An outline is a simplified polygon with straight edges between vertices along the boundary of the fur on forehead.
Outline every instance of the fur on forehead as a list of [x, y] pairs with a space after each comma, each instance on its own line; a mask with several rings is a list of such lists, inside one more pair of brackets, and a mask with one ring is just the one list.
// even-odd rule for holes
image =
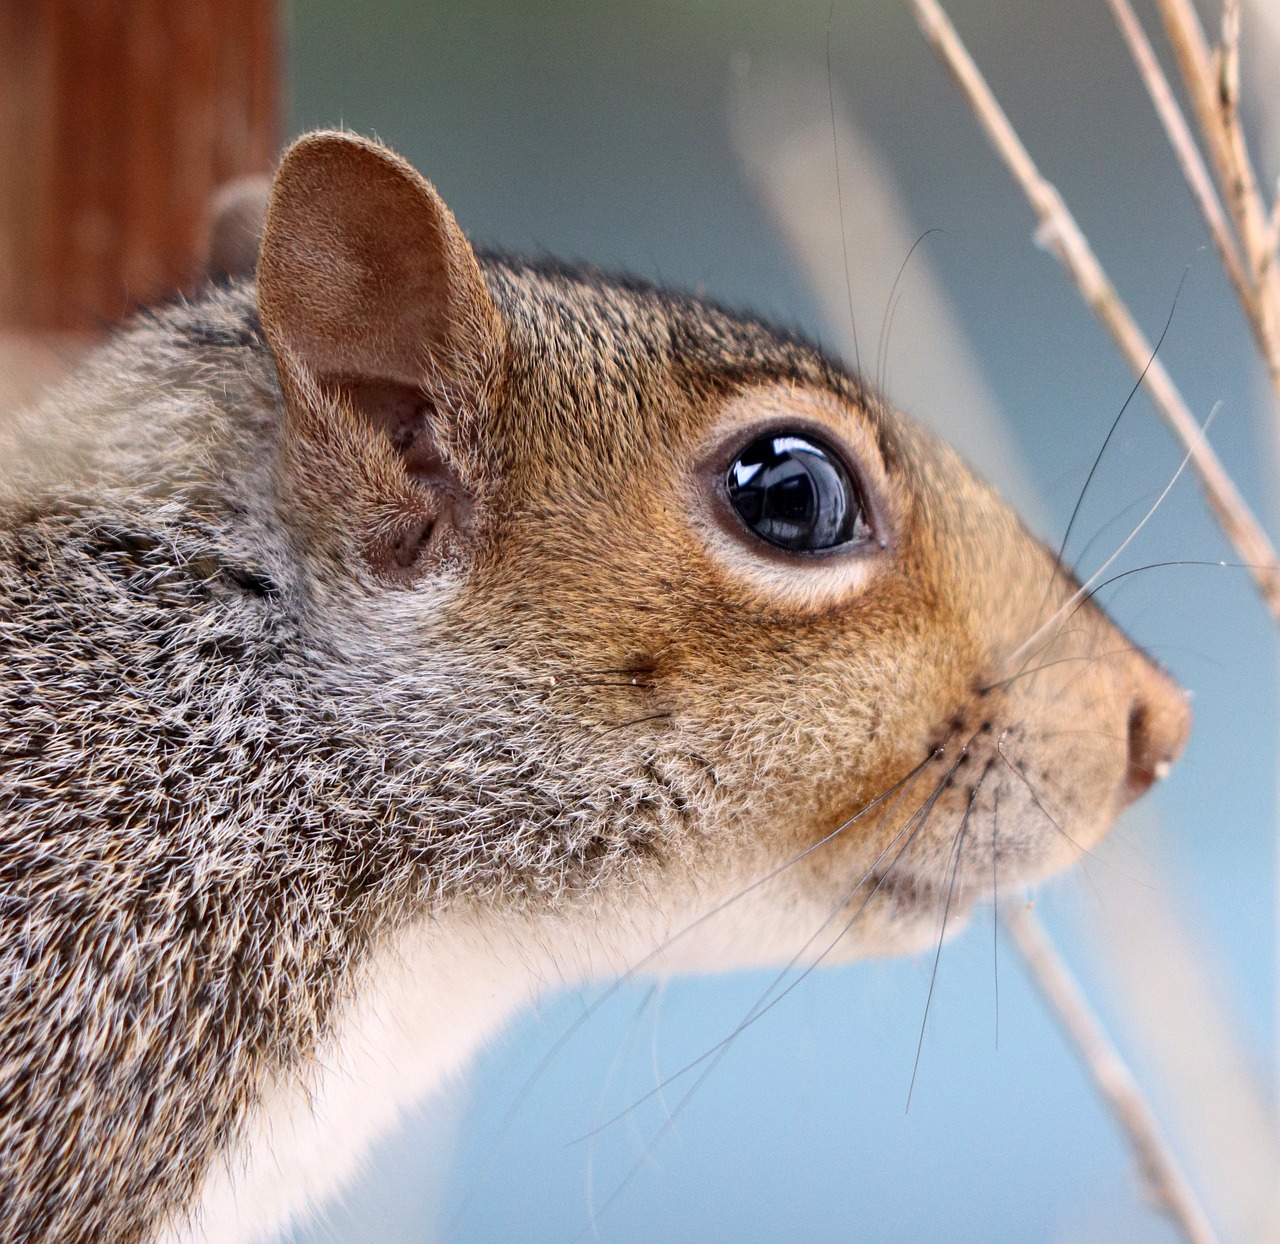
[[892, 438], [892, 430], [880, 416], [884, 404], [872, 390], [797, 334], [700, 298], [687, 297], [591, 266], [527, 260], [482, 250], [478, 259], [506, 327], [505, 412], [495, 412], [492, 434], [514, 448], [510, 458], [523, 463], [567, 450], [560, 464], [612, 462], [624, 451], [648, 452], [683, 441], [703, 430], [725, 399], [746, 388], [780, 385], [810, 388], [833, 395], [867, 414], [877, 439]]
[[590, 268], [477, 256], [436, 190], [404, 160], [379, 144], [338, 131], [305, 135], [286, 153], [272, 186], [258, 268], [258, 303], [293, 425], [308, 425], [318, 446], [328, 425], [347, 448], [352, 444], [347, 420], [324, 414], [331, 393], [395, 445], [416, 485], [477, 499], [510, 472], [566, 474], [632, 463], [696, 434], [722, 399], [747, 386], [783, 383], [821, 388], [866, 407], [866, 390], [804, 341], [750, 318]]

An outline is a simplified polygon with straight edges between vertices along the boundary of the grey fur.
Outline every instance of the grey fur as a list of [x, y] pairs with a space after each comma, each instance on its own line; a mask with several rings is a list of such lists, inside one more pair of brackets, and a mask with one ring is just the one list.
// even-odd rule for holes
[[[195, 1192], [213, 1155], [226, 1147], [270, 1071], [298, 1064], [315, 1047], [371, 944], [396, 923], [458, 893], [550, 900], [594, 884], [645, 854], [680, 851], [692, 800], [706, 802], [707, 766], [675, 754], [613, 746], [603, 759], [494, 653], [482, 686], [420, 600], [387, 604], [366, 577], [310, 563], [278, 512], [273, 466], [281, 415], [278, 387], [247, 284], [146, 316], [10, 433], [0, 530], [0, 957], [0, 1236], [17, 1240], [140, 1240]], [[669, 369], [677, 350], [708, 386], [749, 374], [826, 371], [822, 362], [751, 324], [703, 311], [700, 323], [665, 296], [489, 258], [488, 278], [513, 331], [512, 391], [533, 383], [561, 393], [560, 409], [575, 419], [604, 403], [645, 404], [649, 368]], [[599, 350], [599, 325], [614, 322], [635, 351]], [[576, 429], [594, 453], [592, 425]]]
[[[1089, 606], [1076, 610], [1041, 678], [1000, 680], [1008, 656], [1073, 589], [1046, 553], [963, 465], [806, 343], [710, 305], [593, 272], [484, 255], [480, 263], [506, 336], [487, 410], [459, 415], [459, 450], [487, 460], [474, 543], [426, 575], [390, 582], [366, 557], [323, 478], [296, 474], [277, 375], [247, 283], [145, 316], [34, 410], [0, 431], [0, 1237], [26, 1241], [144, 1241], [189, 1209], [214, 1159], [230, 1149], [269, 1082], [301, 1071], [330, 1033], [372, 953], [408, 921], [457, 906], [585, 910], [596, 893], [625, 894], [682, 870], [729, 884], [795, 856], [793, 899], [836, 913], [895, 828], [899, 802], [817, 853], [854, 809], [914, 768], [921, 785], [901, 809], [913, 865], [875, 883], [889, 921], [930, 919], [952, 857], [1030, 880], [1071, 858], [1044, 800], [1087, 842], [1181, 745], [1187, 714], [1178, 693]], [[732, 397], [808, 389], [857, 414], [894, 512], [876, 576], [850, 601], [770, 597], [697, 550], [675, 480]], [[1061, 737], [1060, 716], [1084, 711], [1093, 726]]]

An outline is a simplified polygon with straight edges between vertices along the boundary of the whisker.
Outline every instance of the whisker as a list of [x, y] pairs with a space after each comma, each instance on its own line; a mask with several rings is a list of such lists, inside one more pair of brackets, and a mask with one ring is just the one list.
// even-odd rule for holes
[[[1059, 821], [1050, 813], [1041, 800], [1038, 793], [1024, 773], [1004, 754], [998, 742], [996, 750], [1007, 767], [1023, 783], [1035, 805], [1049, 822], [1073, 848], [1078, 854], [1077, 863], [1081, 873], [1092, 890], [1100, 906], [1103, 901], [1101, 896], [1087, 866], [1087, 861], [1099, 859], [1094, 852], [1078, 843], [1061, 825]], [[1130, 880], [1135, 880], [1117, 867], [1112, 860], [1108, 863], [1121, 875]]]
[[[569, 1144], [577, 1144], [612, 1126], [708, 1059], [723, 1051], [745, 1030], [785, 998], [839, 941], [847, 933], [853, 922], [890, 876], [894, 867], [927, 819], [946, 785], [946, 778], [956, 771], [954, 767], [938, 784], [927, 801], [913, 815], [826, 919], [776, 975], [741, 1022], [727, 1035], [714, 1045], [667, 1076], [658, 1084], [592, 1131], [575, 1138]], [[775, 997], [771, 997], [774, 991], [801, 960], [805, 952], [837, 916], [840, 910], [875, 873], [883, 859], [908, 831], [910, 836], [891, 866], [868, 894], [851, 919], [813, 965]]]
[[[792, 957], [733, 1031], [714, 1046], [670, 1075], [665, 1080], [602, 1126], [608, 1127], [649, 1099], [663, 1088], [729, 1045], [746, 1029], [779, 1003], [814, 970], [847, 933], [880, 888], [890, 880], [895, 869], [929, 818], [938, 800], [959, 767], [975, 735], [971, 735], [961, 751], [961, 758], [941, 778], [930, 795], [898, 832], [854, 886], [846, 893], [827, 918]], [[873, 876], [883, 860], [908, 832], [908, 838], [889, 866], [837, 935], [804, 971], [777, 996], [769, 1000], [772, 993], [857, 891]], [[570, 1143], [580, 1143], [589, 1133]]]
[[829, 10], [826, 28], [825, 41], [827, 84], [831, 126], [834, 174], [837, 194], [838, 220], [840, 232], [848, 311], [857, 372], [862, 372], [852, 295], [852, 283], [846, 230], [834, 94], [831, 47], [831, 38], [836, 0], [832, 0]]
[[1059, 658], [1023, 669], [1014, 674], [986, 685], [980, 690], [983, 695], [995, 690], [1002, 690], [1021, 679], [1058, 666], [1075, 663], [1086, 663], [1120, 657], [1128, 657], [1132, 652], [1132, 648], [1118, 648], [1103, 653], [1079, 655]]
[[[859, 882], [846, 896], [845, 902], [873, 875], [878, 864], [912, 823], [917, 822], [909, 838], [891, 865], [836, 936], [801, 974], [766, 1005], [760, 1005], [792, 968], [804, 951], [831, 922], [840, 908], [834, 911], [778, 975], [745, 1018], [734, 1030], [714, 1046], [667, 1078], [664, 1083], [635, 1101], [624, 1111], [602, 1125], [607, 1128], [652, 1097], [656, 1091], [710, 1058], [711, 1062], [681, 1099], [655, 1134], [647, 1148], [597, 1212], [602, 1215], [632, 1181], [652, 1155], [655, 1148], [701, 1086], [713, 1072], [738, 1036], [777, 1005], [807, 978], [848, 932], [911, 845], [958, 766], [958, 762], [939, 782], [926, 804], [912, 817]], [[575, 1238], [583, 1238], [585, 1231]]]
[[635, 976], [677, 942], [755, 890], [774, 880], [787, 870], [843, 833], [896, 794], [901, 797], [930, 763], [943, 753], [940, 746], [901, 778], [827, 834], [690, 921], [629, 967], [599, 993], [565, 1029], [522, 1083], [499, 1124], [496, 1134], [453, 1218], [456, 1227], [482, 1185], [518, 1114], [541, 1078], [584, 1026]]
[[[1108, 447], [1126, 412], [1144, 383], [1147, 375], [1155, 361], [1171, 325], [1189, 270], [1189, 264], [1184, 269], [1162, 330], [1139, 376], [1132, 386], [1110, 426], [1087, 474], [1072, 510], [1057, 553], [1056, 564], [1062, 565], [1070, 536], [1082, 507], [1086, 495]], [[1038, 618], [1048, 601], [1055, 577], [1055, 569], [1051, 569], [1042, 600], [1035, 614]]]
[[[1068, 602], [1070, 612], [1064, 623], [1104, 589], [1134, 575], [1157, 569], [1177, 567], [1193, 567], [1256, 570], [1266, 568], [1260, 565], [1222, 560], [1192, 559], [1170, 559], [1162, 561], [1148, 563], [1119, 572], [1101, 581], [1082, 594], [1078, 592], [1073, 599], [1074, 603]], [[1058, 636], [1054, 636], [1039, 649], [1044, 652], [1055, 642]], [[1021, 675], [1017, 674], [1003, 681], [1009, 683]], [[998, 682], [990, 685], [996, 687], [1003, 684]]]
[[[1086, 599], [1089, 591], [1099, 577], [1110, 567], [1142, 530], [1167, 497], [1187, 467], [1197, 446], [1193, 446], [1184, 455], [1172, 477], [1143, 517], [1125, 539], [1089, 580], [1082, 583], [1075, 593], [1009, 657], [1011, 663], [1018, 661], [1026, 651], [1064, 614], [1072, 610], [1081, 600]], [[1216, 403], [1200, 430], [1200, 441], [1196, 444], [1203, 444], [1212, 423], [1221, 407], [1221, 403]]]
[[980, 780], [972, 792], [953, 845], [953, 864], [945, 901], [939, 938], [931, 973], [930, 980], [904, 1113], [909, 1111], [920, 1064], [928, 1017], [935, 988], [950, 910], [962, 859], [964, 838], [981, 782]]
[[1158, 493], [1158, 489], [1151, 489], [1135, 498], [1120, 509], [1098, 528], [1081, 549], [1074, 559], [1074, 566], [1077, 567], [1084, 562], [1097, 544], [1115, 527], [1125, 520], [1134, 512], [1149, 504]]
[[[604, 1098], [624, 1059], [634, 1046], [640, 1019], [657, 991], [659, 983], [655, 982], [645, 992], [630, 1019], [624, 1039], [619, 1045], [608, 1070], [601, 1084], [597, 1100], [597, 1118], [601, 1114]], [[596, 1233], [596, 1218], [594, 1203], [595, 1149], [594, 1143], [588, 1150], [585, 1175], [585, 1189], [589, 1220], [592, 1232]]]
[[992, 930], [993, 976], [995, 1004], [995, 1050], [999, 1050], [1000, 1011], [999, 994], [999, 975], [998, 930], [999, 926], [998, 855], [997, 840], [998, 832], [999, 788], [997, 784], [994, 794], [994, 802], [992, 822]]
[[1082, 847], [1064, 830], [1059, 822], [1045, 807], [1034, 787], [1026, 776], [1003, 752], [1001, 743], [997, 742], [996, 751], [1010, 771], [1015, 774], [1024, 785], [1036, 806], [1046, 818], [1080, 854], [1085, 855], [1091, 854], [1087, 848]]
[[[927, 820], [950, 779], [959, 768], [958, 762], [941, 778], [930, 795], [879, 854], [856, 884], [846, 893], [830, 914], [777, 974], [744, 1018], [725, 1038], [668, 1076], [659, 1084], [600, 1126], [608, 1128], [651, 1098], [661, 1090], [727, 1046], [748, 1027], [779, 1003], [847, 933], [856, 919], [892, 874], [893, 870]], [[904, 836], [909, 835], [905, 844], [836, 938], [807, 970], [781, 993], [771, 999], [773, 992], [800, 961], [804, 954], [863, 885], [874, 875], [882, 862]], [[595, 1133], [587, 1133], [569, 1143], [579, 1143]]]
[[[660, 1069], [658, 1053], [658, 1032], [662, 1016], [666, 993], [665, 981], [659, 981], [658, 1004], [653, 1017], [653, 1034], [651, 1044], [651, 1066], [655, 1084], [660, 1085], [663, 1077]], [[669, 1117], [672, 1113], [663, 1093], [659, 1092], [658, 1099], [665, 1116]]]
[[931, 234], [942, 232], [939, 228], [935, 227], [926, 230], [917, 237], [900, 265], [891, 289], [886, 305], [885, 315], [882, 321], [880, 337], [877, 346], [877, 365], [876, 381], [877, 387], [883, 389], [887, 388], [887, 370], [889, 354], [889, 341], [898, 303], [900, 299], [899, 286], [916, 250]]
[[1082, 486], [1068, 521], [1057, 557], [1058, 562], [1062, 563], [1069, 539], [1081, 509], [1086, 494], [1093, 480], [1108, 447], [1124, 415], [1145, 382], [1146, 377], [1157, 357], [1169, 330], [1190, 268], [1188, 263], [1181, 276], [1166, 321], [1145, 365], [1129, 391], [1117, 414], [1112, 422]]
[[1128, 577], [1151, 570], [1174, 567], [1199, 567], [1254, 570], [1264, 568], [1255, 564], [1234, 562], [1223, 560], [1191, 559], [1172, 559], [1148, 563], [1119, 572], [1094, 586], [1085, 599], [1091, 599], [1098, 592]]

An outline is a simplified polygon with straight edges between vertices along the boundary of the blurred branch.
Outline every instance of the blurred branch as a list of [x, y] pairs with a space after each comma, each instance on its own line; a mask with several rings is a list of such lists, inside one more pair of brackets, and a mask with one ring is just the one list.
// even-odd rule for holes
[[[1168, 1129], [1177, 1131], [1190, 1174], [1224, 1238], [1235, 1241], [1280, 1241], [1280, 1147], [1268, 1088], [1261, 1078], [1257, 1055], [1223, 994], [1228, 974], [1215, 952], [1210, 932], [1201, 926], [1180, 895], [1186, 879], [1162, 845], [1157, 818], [1149, 803], [1131, 812], [1122, 841], [1112, 837], [1095, 849], [1099, 868], [1093, 869], [1090, 912], [1076, 905], [1073, 916], [1105, 973], [1108, 986], [1129, 1026], [1133, 1048], [1153, 1082], [1163, 1086]], [[1143, 861], [1140, 879], [1128, 873], [1136, 851]]]
[[1109, 1039], [1076, 982], [1057, 953], [1036, 917], [1021, 904], [1010, 904], [1002, 909], [1002, 918], [1037, 987], [1058, 1018], [1110, 1110], [1128, 1137], [1154, 1203], [1164, 1211], [1190, 1244], [1217, 1244], [1217, 1237], [1168, 1144], [1133, 1075]]
[[1276, 239], [1247, 147], [1239, 115], [1239, 59], [1240, 13], [1237, 0], [1226, 0], [1223, 9], [1221, 48], [1211, 49], [1190, 0], [1157, 0], [1157, 4], [1221, 189], [1232, 216], [1249, 274], [1248, 291], [1240, 296], [1278, 397], [1280, 399], [1280, 275], [1276, 260]]
[[[1258, 1106], [1259, 1094], [1239, 1060], [1233, 1033], [1205, 992], [1192, 989], [1202, 965], [1194, 944], [1187, 944], [1185, 958], [1169, 953], [1169, 931], [1140, 906], [1123, 912], [1145, 937], [1136, 941], [1159, 957], [1162, 997], [1142, 988], [1153, 974], [1150, 960], [1140, 962], [1139, 945], [1119, 936], [1109, 939], [1108, 948], [1139, 976], [1125, 996], [1149, 1044], [1158, 1047], [1177, 1109], [1191, 1127], [1188, 1140], [1221, 1198], [1221, 1212], [1250, 1239], [1276, 1239], [1276, 1149], [1273, 1127]], [[1158, 0], [1213, 168], [1212, 174], [1128, 0], [1109, 1], [1255, 337], [1275, 389], [1280, 395], [1280, 278], [1276, 263], [1277, 217], [1265, 210], [1239, 125], [1239, 10], [1236, 0], [1225, 0], [1222, 48], [1211, 54], [1189, 0]], [[1214, 454], [1197, 455], [1188, 438], [1196, 424], [1169, 376], [1127, 310], [1055, 187], [1042, 177], [936, 0], [911, 0], [922, 29], [953, 75], [991, 142], [1028, 198], [1040, 222], [1038, 237], [1050, 247], [1145, 386], [1162, 417], [1188, 452], [1220, 525], [1251, 568], [1266, 605], [1279, 622], [1276, 554]], [[1039, 925], [1026, 913], [1012, 912], [1006, 918], [1032, 973], [1062, 1021], [1113, 1114], [1134, 1145], [1154, 1193], [1189, 1240], [1212, 1239], [1212, 1230], [1158, 1129], [1153, 1113]]]
[[1218, 522], [1250, 571], [1269, 610], [1280, 624], [1280, 568], [1270, 541], [1206, 439], [1168, 373], [1111, 282], [1057, 189], [1042, 176], [947, 17], [935, 0], [911, 0], [921, 29], [951, 72], [991, 142], [1028, 199], [1040, 222], [1039, 234], [1061, 262], [1083, 298], [1108, 331], [1187, 454]]
[[[1155, 54], [1154, 50], [1128, 0], [1107, 0], [1122, 34], [1129, 48], [1190, 189], [1205, 221], [1221, 262], [1247, 314], [1252, 300], [1252, 290], [1234, 237], [1216, 188], [1191, 130]], [[1261, 348], [1264, 342], [1254, 318], [1249, 318]]]

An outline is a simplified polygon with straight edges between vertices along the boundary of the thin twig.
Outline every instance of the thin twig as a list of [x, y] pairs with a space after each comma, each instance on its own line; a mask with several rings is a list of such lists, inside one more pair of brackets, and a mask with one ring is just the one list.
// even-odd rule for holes
[[1058, 191], [1040, 173], [937, 0], [911, 0], [922, 31], [944, 60], [991, 142], [1026, 195], [1041, 224], [1039, 232], [1073, 280], [1081, 296], [1107, 328], [1132, 369], [1140, 376], [1152, 401], [1188, 455], [1218, 522], [1249, 568], [1270, 611], [1280, 623], [1280, 569], [1272, 545], [1212, 449], [1200, 435], [1199, 427], [1168, 373], [1116, 291]]
[[1204, 219], [1218, 255], [1256, 333], [1257, 328], [1249, 308], [1255, 294], [1244, 270], [1235, 238], [1213, 181], [1188, 123], [1148, 38], [1128, 0], [1107, 0], [1141, 76], [1189, 187]]
[[1280, 397], [1280, 280], [1269, 219], [1243, 135], [1239, 113], [1239, 7], [1233, 0], [1225, 0], [1223, 16], [1223, 49], [1211, 51], [1191, 0], [1157, 0], [1158, 8], [1222, 190], [1239, 236], [1254, 290], [1254, 298], [1245, 305], [1275, 390]]
[[1167, 1214], [1190, 1244], [1217, 1244], [1218, 1238], [1168, 1144], [1133, 1075], [1110, 1040], [1077, 983], [1057, 953], [1036, 917], [1021, 904], [1009, 904], [1002, 909], [1002, 917], [1020, 954], [1044, 999], [1051, 1006], [1110, 1110], [1128, 1137], [1154, 1202]]
[[1224, 0], [1221, 22], [1222, 44], [1219, 53], [1221, 92], [1223, 102], [1234, 109], [1238, 106], [1240, 80], [1239, 57], [1240, 29], [1241, 29], [1239, 0]]

